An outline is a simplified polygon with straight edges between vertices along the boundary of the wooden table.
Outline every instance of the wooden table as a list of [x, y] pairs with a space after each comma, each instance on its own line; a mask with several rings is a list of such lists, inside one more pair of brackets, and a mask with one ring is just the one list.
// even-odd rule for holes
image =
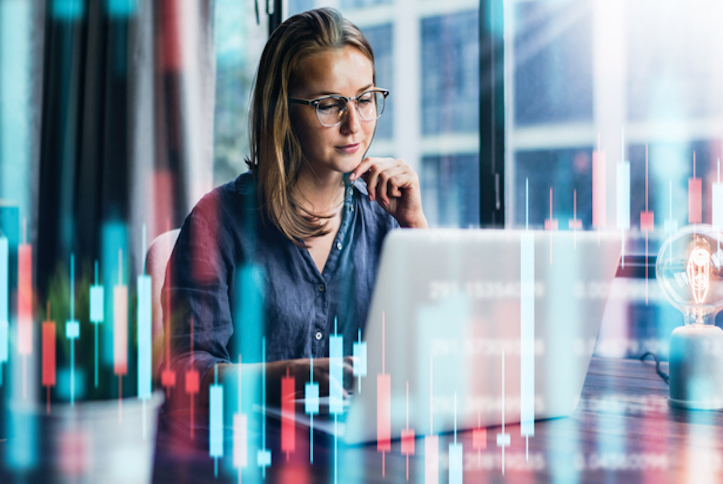
[[[485, 449], [473, 450], [473, 432], [460, 432], [457, 438], [463, 446], [464, 482], [633, 482], [638, 483], [723, 482], [723, 417], [721, 412], [699, 411], [689, 412], [669, 407], [667, 401], [668, 387], [656, 373], [654, 364], [631, 360], [593, 358], [578, 408], [569, 418], [535, 422], [535, 436], [529, 439], [528, 449], [517, 425], [507, 425], [505, 431], [511, 435], [511, 445], [505, 449], [504, 465], [501, 448], [496, 445], [497, 428], [487, 428]], [[340, 444], [335, 454], [333, 440], [315, 433], [314, 464], [309, 461], [308, 431], [297, 428], [297, 449], [287, 460], [279, 448], [279, 426], [270, 423], [267, 429], [268, 446], [272, 451], [273, 461], [265, 476], [265, 482], [288, 482], [301, 483], [334, 482], [335, 455], [337, 482], [405, 482], [407, 474], [407, 461], [400, 451], [400, 441], [393, 442], [391, 452], [382, 457], [374, 445], [348, 448]], [[217, 481], [214, 477], [214, 464], [206, 450], [188, 448], [165, 432], [159, 435], [154, 482], [238, 482], [238, 476], [227, 472], [221, 463]], [[409, 482], [425, 482], [424, 438], [417, 438], [415, 455], [409, 458]], [[440, 435], [439, 440], [440, 458], [439, 483], [448, 482], [447, 449], [453, 435]], [[242, 482], [254, 482], [253, 476], [244, 472]]]

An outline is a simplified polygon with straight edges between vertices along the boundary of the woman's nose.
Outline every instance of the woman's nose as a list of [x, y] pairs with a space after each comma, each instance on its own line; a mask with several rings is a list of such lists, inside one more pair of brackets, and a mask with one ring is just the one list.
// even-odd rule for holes
[[341, 125], [343, 130], [353, 133], [357, 132], [360, 128], [360, 123], [361, 121], [359, 113], [356, 103], [357, 102], [351, 101], [347, 103], [347, 108], [345, 113], [345, 117]]

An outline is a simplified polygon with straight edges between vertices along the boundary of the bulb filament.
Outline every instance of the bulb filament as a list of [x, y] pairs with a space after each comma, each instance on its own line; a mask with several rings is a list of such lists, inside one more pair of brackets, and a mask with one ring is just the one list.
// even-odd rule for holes
[[710, 253], [703, 248], [697, 246], [692, 252], [689, 259], [687, 269], [687, 273], [690, 281], [692, 294], [696, 304], [702, 304], [706, 297], [709, 288], [710, 272]]

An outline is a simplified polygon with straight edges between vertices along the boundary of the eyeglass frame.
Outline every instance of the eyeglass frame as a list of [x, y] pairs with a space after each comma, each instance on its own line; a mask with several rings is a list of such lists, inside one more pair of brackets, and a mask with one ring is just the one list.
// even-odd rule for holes
[[[363, 117], [359, 108], [358, 99], [364, 95], [370, 93], [381, 93], [385, 101], [390, 93], [390, 90], [379, 88], [374, 88], [363, 92], [356, 96], [348, 97], [340, 95], [327, 95], [312, 99], [305, 99], [289, 97], [288, 100], [293, 103], [314, 106], [317, 118], [317, 119], [322, 126], [327, 127], [333, 127], [342, 123], [344, 118], [343, 117], [348, 111], [349, 102], [355, 101], [355, 107], [361, 119], [367, 122], [374, 121], [380, 118], [383, 111], [374, 119], [370, 119], [368, 120]], [[331, 125], [326, 125], [321, 121], [318, 109], [319, 102], [329, 98], [333, 98], [338, 100], [345, 99], [344, 111], [339, 121]]]

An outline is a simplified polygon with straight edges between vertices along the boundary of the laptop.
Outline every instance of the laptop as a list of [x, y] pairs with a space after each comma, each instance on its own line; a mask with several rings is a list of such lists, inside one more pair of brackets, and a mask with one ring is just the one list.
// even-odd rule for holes
[[595, 232], [456, 229], [394, 230], [385, 240], [363, 340], [367, 343], [366, 375], [353, 385], [354, 392], [343, 413], [332, 419], [315, 417], [314, 428], [339, 435], [346, 443], [384, 442], [401, 438], [403, 431], [420, 436], [520, 422], [522, 435], [534, 436], [534, 420], [569, 416], [577, 406], [621, 252], [620, 234]]

